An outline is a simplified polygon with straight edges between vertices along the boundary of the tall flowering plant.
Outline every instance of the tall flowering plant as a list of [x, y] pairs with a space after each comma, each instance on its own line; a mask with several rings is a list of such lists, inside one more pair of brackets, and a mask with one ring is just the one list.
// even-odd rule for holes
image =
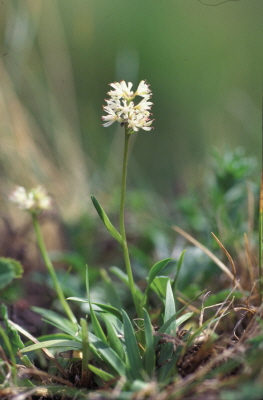
[[[82, 367], [80, 383], [82, 387], [90, 387], [94, 376], [100, 377], [96, 382], [100, 387], [104, 381], [113, 384], [120, 379], [119, 384], [127, 383], [128, 387], [132, 388], [133, 382], [139, 381], [145, 386], [145, 377], [154, 377], [156, 373], [156, 367], [158, 363], [158, 378], [161, 383], [172, 374], [178, 358], [173, 346], [165, 344], [160, 348], [159, 339], [152, 325], [149, 310], [149, 294], [152, 287], [159, 274], [171, 259], [167, 258], [154, 264], [149, 271], [145, 289], [143, 292], [135, 285], [126, 236], [124, 213], [128, 162], [129, 142], [132, 134], [140, 130], [148, 131], [152, 130], [151, 107], [153, 103], [150, 101], [152, 94], [148, 83], [144, 80], [139, 83], [136, 92], [132, 91], [132, 83], [122, 81], [109, 84], [113, 88], [108, 93], [110, 97], [103, 107], [106, 114], [102, 118], [104, 127], [108, 127], [117, 120], [124, 129], [125, 140], [124, 144], [120, 198], [119, 221], [119, 229], [113, 225], [104, 210], [95, 197], [90, 196], [100, 218], [110, 233], [122, 248], [126, 272], [120, 271], [121, 279], [129, 288], [137, 315], [136, 330], [126, 311], [121, 308], [116, 308], [109, 304], [93, 303], [90, 297], [88, 267], [86, 271], [87, 298], [72, 297], [68, 299], [89, 304], [89, 311], [93, 330], [89, 332], [87, 318], [82, 318], [78, 324], [63, 294], [47, 252], [42, 238], [38, 221], [38, 216], [41, 211], [50, 207], [52, 201], [43, 188], [39, 187], [28, 192], [23, 188], [17, 188], [9, 198], [21, 208], [27, 211], [32, 215], [40, 249], [52, 279], [62, 306], [70, 321], [66, 320], [57, 314], [38, 308], [38, 312], [54, 325], [61, 328], [67, 335], [67, 339], [49, 340], [28, 346], [20, 352], [33, 351], [43, 347], [64, 347], [68, 349], [82, 350]], [[163, 304], [161, 320], [162, 324], [159, 329], [158, 334], [167, 335], [175, 334], [177, 327], [190, 317], [192, 313], [185, 314], [177, 319], [174, 295], [178, 274], [173, 280], [167, 277], [165, 299], [162, 293], [158, 291], [158, 296]], [[178, 262], [178, 273], [181, 267], [184, 252]], [[101, 326], [101, 318], [104, 324]]]
[[[108, 218], [106, 219], [106, 215], [95, 198], [92, 195], [92, 200], [104, 223], [113, 236], [117, 239], [122, 247], [128, 280], [136, 311], [138, 316], [142, 318], [142, 307], [135, 287], [126, 237], [124, 214], [127, 174], [128, 157], [129, 145], [129, 141], [132, 133], [142, 129], [146, 131], [153, 130], [150, 110], [153, 103], [149, 101], [152, 95], [149, 84], [143, 79], [139, 84], [137, 90], [133, 93], [131, 81], [127, 83], [124, 81], [111, 83], [110, 85], [113, 89], [108, 92], [110, 99], [105, 100], [107, 104], [102, 107], [108, 115], [102, 117], [104, 127], [108, 127], [116, 121], [120, 123], [125, 128], [125, 136], [122, 175], [120, 206], [119, 217], [119, 232], [110, 224]], [[143, 98], [138, 102], [138, 97]]]

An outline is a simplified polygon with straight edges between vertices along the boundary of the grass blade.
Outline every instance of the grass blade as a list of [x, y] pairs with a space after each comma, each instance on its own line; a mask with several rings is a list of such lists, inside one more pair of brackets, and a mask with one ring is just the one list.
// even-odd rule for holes
[[145, 309], [143, 309], [144, 315], [145, 338], [146, 342], [146, 350], [144, 356], [144, 366], [147, 373], [150, 378], [152, 378], [155, 370], [155, 365], [156, 359], [154, 345], [153, 329], [151, 323], [150, 317], [148, 313]]
[[175, 302], [171, 286], [170, 281], [167, 282], [166, 297], [165, 305], [164, 318], [164, 323], [168, 321], [170, 318], [174, 316], [174, 321], [172, 321], [166, 329], [165, 333], [171, 334], [175, 335], [176, 331], [176, 313]]
[[108, 320], [107, 317], [106, 319], [102, 313], [102, 316], [106, 325], [108, 337], [108, 341], [110, 346], [119, 356], [124, 362], [125, 360], [125, 354], [123, 348], [123, 346], [120, 340], [117, 335], [115, 330], [112, 325]]
[[138, 379], [143, 379], [142, 376], [143, 366], [138, 347], [133, 327], [132, 326], [131, 322], [128, 316], [124, 310], [122, 310], [124, 326], [124, 335], [125, 341], [128, 360], [129, 365], [128, 366], [128, 371], [131, 378], [135, 380]]
[[104, 381], [106, 382], [112, 380], [114, 380], [114, 376], [105, 371], [102, 370], [98, 368], [93, 365], [89, 364], [88, 366], [91, 371], [98, 376]]

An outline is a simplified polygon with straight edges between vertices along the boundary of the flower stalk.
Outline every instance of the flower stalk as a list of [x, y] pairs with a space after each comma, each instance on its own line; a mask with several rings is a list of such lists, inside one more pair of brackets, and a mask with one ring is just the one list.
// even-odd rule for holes
[[122, 237], [123, 241], [122, 247], [126, 269], [129, 285], [138, 317], [142, 317], [142, 311], [137, 298], [133, 275], [131, 266], [129, 253], [126, 236], [125, 223], [125, 214], [124, 216], [125, 206], [126, 189], [127, 177], [128, 155], [129, 151], [129, 143], [131, 135], [128, 131], [128, 127], [125, 127], [125, 133], [124, 152], [123, 159], [122, 178], [121, 191], [120, 210], [119, 215], [120, 229], [120, 233]]
[[36, 235], [39, 248], [43, 259], [52, 280], [55, 290], [60, 301], [61, 305], [71, 322], [76, 323], [77, 323], [77, 321], [72, 311], [67, 302], [60, 284], [59, 282], [53, 265], [48, 254], [43, 237], [41, 232], [39, 223], [37, 215], [34, 213], [32, 213], [33, 223]]
[[[152, 94], [148, 83], [143, 79], [134, 93], [132, 90], [132, 83], [128, 81], [128, 85], [125, 81], [111, 83], [110, 86], [114, 89], [108, 92], [111, 98], [106, 101], [107, 105], [102, 107], [108, 115], [101, 117], [104, 122], [103, 126], [107, 127], [116, 121], [125, 127], [125, 137], [122, 172], [121, 193], [119, 219], [120, 229], [120, 234], [122, 238], [122, 242], [121, 242], [129, 285], [138, 317], [143, 319], [143, 311], [134, 282], [130, 259], [125, 228], [125, 201], [127, 177], [127, 172], [129, 148], [129, 142], [132, 133], [142, 129], [146, 131], [149, 131], [154, 128], [150, 126], [154, 120], [150, 120], [150, 110], [153, 103], [149, 101]], [[136, 103], [134, 100], [137, 95], [143, 98], [140, 102]]]
[[38, 216], [42, 211], [50, 208], [52, 204], [52, 199], [47, 193], [44, 187], [38, 186], [28, 191], [22, 186], [18, 186], [9, 196], [10, 201], [17, 205], [17, 207], [30, 213], [32, 217], [35, 231], [39, 248], [45, 264], [47, 268], [53, 283], [55, 290], [60, 301], [61, 305], [71, 322], [78, 323], [66, 300], [62, 289], [59, 282], [53, 265], [48, 254], [43, 238], [38, 220]]

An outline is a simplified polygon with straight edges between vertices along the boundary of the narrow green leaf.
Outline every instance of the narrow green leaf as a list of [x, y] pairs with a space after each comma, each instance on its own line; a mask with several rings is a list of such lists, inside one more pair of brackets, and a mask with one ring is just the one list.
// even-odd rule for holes
[[180, 271], [182, 267], [186, 250], [183, 250], [177, 263], [177, 268], [176, 275], [173, 281], [171, 287], [172, 285], [172, 290], [174, 294], [175, 295], [177, 283]]
[[107, 339], [102, 328], [94, 311], [90, 302], [90, 312], [92, 324], [94, 331], [95, 335], [106, 344], [107, 344]]
[[125, 341], [128, 360], [129, 365], [128, 366], [128, 372], [132, 379], [143, 379], [142, 375], [143, 369], [143, 364], [140, 355], [135, 335], [131, 322], [128, 316], [124, 310], [122, 310], [124, 326], [124, 335]]
[[[119, 310], [112, 306], [100, 303], [93, 302], [91, 303], [97, 306], [104, 312], [110, 313], [111, 314], [118, 318], [121, 322], [122, 320], [122, 315]], [[101, 310], [96, 310], [99, 311]]]
[[88, 366], [91, 371], [98, 376], [104, 381], [106, 382], [112, 380], [114, 380], [114, 376], [105, 371], [102, 370], [98, 368], [93, 365], [89, 364]]
[[107, 229], [115, 239], [119, 242], [122, 247], [123, 244], [123, 240], [121, 236], [114, 226], [113, 226], [105, 212], [97, 200], [94, 196], [91, 196], [92, 201], [97, 211], [99, 216]]
[[63, 317], [59, 314], [53, 311], [44, 309], [43, 308], [32, 306], [32, 310], [46, 318], [47, 322], [51, 323], [53, 325], [58, 327], [63, 331], [69, 334], [74, 337], [78, 331], [80, 329], [79, 328], [78, 324], [76, 324]]
[[124, 329], [122, 321], [121, 321], [112, 314], [106, 312], [102, 314], [104, 319], [107, 319], [109, 323], [110, 323], [114, 330], [116, 334], [116, 335], [120, 335], [124, 336]]
[[47, 341], [41, 342], [31, 345], [30, 345], [20, 350], [23, 354], [24, 353], [36, 350], [43, 348], [56, 347], [65, 347], [69, 349], [74, 349], [81, 350], [82, 348], [82, 344], [83, 343], [72, 340], [51, 340]]
[[[166, 328], [164, 333], [171, 334], [169, 335], [176, 336], [176, 311], [174, 298], [170, 282], [170, 279], [167, 283], [164, 316], [164, 324], [169, 322], [169, 324]], [[168, 360], [170, 360], [173, 354], [174, 349], [173, 347], [173, 343], [166, 343], [161, 346], [160, 353], [158, 359], [158, 364], [161, 365]], [[158, 376], [163, 378], [162, 371], [158, 371]], [[158, 343], [158, 340], [154, 341]]]
[[[101, 312], [107, 312], [115, 316], [119, 319], [122, 320], [122, 315], [120, 311], [114, 307], [109, 305], [95, 302], [90, 302], [92, 303], [90, 304], [97, 306], [94, 308], [93, 306], [94, 311]], [[66, 299], [69, 300], [86, 303], [90, 303], [86, 298], [74, 297], [70, 297]]]
[[[112, 367], [115, 372], [116, 375], [117, 373], [117, 376], [121, 375], [125, 375], [126, 369], [124, 362], [122, 360], [114, 350], [108, 346], [103, 342], [95, 337], [95, 341], [94, 338], [94, 334], [93, 337], [92, 343], [100, 355], [107, 364]], [[91, 338], [91, 335], [88, 336]]]
[[88, 300], [90, 301], [90, 296], [89, 281], [89, 273], [88, 266], [86, 263], [86, 283], [85, 281], [86, 285], [86, 291]]
[[94, 311], [91, 302], [90, 297], [89, 278], [89, 273], [88, 266], [86, 266], [86, 288], [88, 300], [90, 308], [90, 312], [92, 324], [94, 331], [95, 335], [106, 344], [107, 344], [107, 340], [102, 328]]
[[[165, 304], [164, 319], [164, 323], [168, 321], [170, 318], [176, 314], [175, 303], [173, 294], [170, 282], [169, 280], [167, 283], [166, 297]], [[176, 320], [174, 320], [167, 328], [165, 333], [176, 335]]]
[[148, 313], [145, 309], [143, 309], [144, 315], [145, 338], [146, 342], [146, 350], [144, 356], [144, 366], [147, 373], [150, 378], [152, 378], [155, 370], [155, 364], [156, 360], [154, 344], [153, 329], [151, 322], [150, 317]]
[[149, 274], [147, 286], [150, 286], [152, 282], [155, 278], [168, 263], [168, 262], [172, 260], [172, 258], [168, 258], [163, 260], [162, 260], [158, 262], [150, 269]]
[[89, 303], [89, 300], [86, 298], [76, 297], [72, 296], [74, 297], [68, 297], [67, 300], [77, 301], [78, 302]]
[[108, 337], [108, 341], [110, 346], [119, 356], [124, 362], [125, 360], [125, 355], [122, 343], [121, 342], [117, 335], [115, 328], [112, 325], [108, 320], [107, 317], [106, 319], [102, 313], [102, 316], [105, 322], [107, 330]]
[[171, 258], [167, 258], [158, 262], [151, 268], [149, 272], [147, 285], [142, 301], [142, 306], [146, 305], [148, 293], [151, 284], [156, 277], [168, 263], [170, 260], [171, 262]]

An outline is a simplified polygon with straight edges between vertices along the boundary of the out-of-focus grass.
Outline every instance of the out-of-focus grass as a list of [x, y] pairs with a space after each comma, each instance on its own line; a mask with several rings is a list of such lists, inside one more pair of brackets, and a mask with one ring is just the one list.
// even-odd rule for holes
[[1, 80], [1, 182], [2, 194], [6, 193], [6, 187], [15, 184], [29, 185], [44, 183], [57, 199], [66, 219], [77, 216], [86, 208], [91, 186], [93, 192], [99, 186], [109, 194], [119, 176], [121, 133], [117, 127], [106, 132], [100, 125], [101, 107], [108, 83], [118, 79], [132, 80], [134, 84], [145, 78], [151, 83], [153, 91], [155, 130], [149, 134], [144, 132], [134, 138], [134, 149], [131, 161], [130, 175], [137, 186], [138, 181], [150, 181], [155, 190], [176, 195], [185, 182], [197, 180], [203, 168], [203, 162], [210, 144], [234, 148], [239, 144], [248, 148], [248, 152], [260, 157], [261, 93], [259, 82], [261, 75], [259, 55], [261, 2], [255, 1], [252, 8], [247, 1], [229, 2], [218, 7], [205, 6], [196, 0], [190, 3], [169, 1], [165, 7], [147, 0], [143, 4], [124, 0], [110, 3], [106, 0], [69, 2], [60, 1], [28, 2], [5, 0], [0, 4], [1, 62], [0, 66]]

